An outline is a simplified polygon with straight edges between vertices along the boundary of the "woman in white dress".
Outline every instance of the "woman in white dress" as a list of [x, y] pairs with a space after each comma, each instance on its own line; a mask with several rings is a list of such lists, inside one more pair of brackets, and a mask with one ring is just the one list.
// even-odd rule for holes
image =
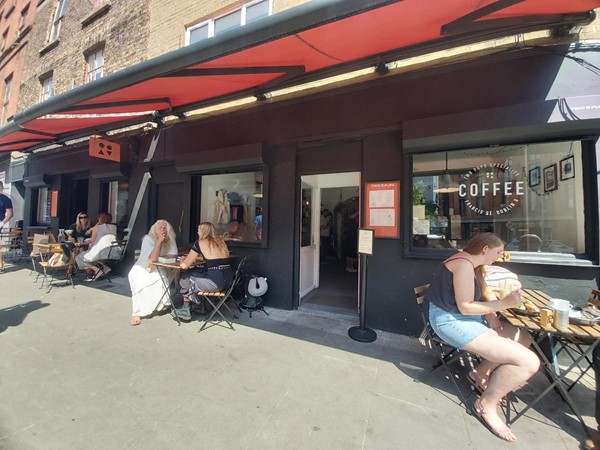
[[[103, 264], [103, 272], [94, 264], [107, 259], [110, 247], [116, 239], [117, 228], [116, 224], [112, 224], [112, 215], [107, 212], [99, 213], [97, 224], [91, 230], [91, 237], [89, 243], [88, 250], [79, 253], [76, 257], [76, 262], [79, 269], [86, 269], [93, 280], [97, 279], [98, 272], [105, 274], [111, 271], [109, 267]], [[111, 257], [117, 258], [121, 255], [111, 254]]]
[[163, 278], [166, 282], [166, 274], [150, 263], [158, 260], [159, 256], [173, 255], [177, 254], [176, 236], [171, 225], [166, 220], [158, 220], [150, 229], [148, 233], [143, 239], [140, 254], [136, 263], [129, 272], [128, 277], [132, 294], [132, 317], [130, 323], [134, 326], [140, 324], [142, 318], [152, 315], [156, 311], [162, 311], [168, 309], [170, 303], [170, 295], [164, 295], [164, 289]]

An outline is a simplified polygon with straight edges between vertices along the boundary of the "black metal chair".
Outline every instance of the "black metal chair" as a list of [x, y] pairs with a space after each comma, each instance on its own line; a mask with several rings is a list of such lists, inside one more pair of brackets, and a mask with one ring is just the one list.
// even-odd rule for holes
[[[429, 321], [428, 306], [425, 293], [429, 287], [429, 283], [414, 288], [417, 303], [419, 307], [424, 326], [424, 328], [419, 338], [419, 340], [433, 350], [437, 356], [439, 360], [432, 368], [422, 375], [419, 381], [423, 381], [430, 375], [439, 368], [443, 366], [446, 371], [447, 377], [451, 380], [455, 387], [460, 399], [468, 410], [466, 398], [457, 381], [458, 376], [450, 369], [449, 365], [454, 362], [460, 362], [465, 367], [468, 363], [473, 367], [472, 360], [478, 360], [477, 356], [453, 346], [447, 343], [436, 334]], [[472, 389], [469, 396], [473, 393]]]
[[[205, 320], [199, 332], [204, 330], [206, 326], [210, 323], [215, 314], [218, 314], [227, 324], [234, 331], [233, 321], [236, 317], [234, 312], [227, 306], [226, 302], [229, 300], [233, 300], [237, 308], [240, 309], [233, 297], [233, 293], [240, 281], [242, 277], [241, 275], [249, 257], [245, 256], [240, 262], [236, 270], [233, 281], [228, 289], [220, 291], [198, 291], [195, 296], [205, 299], [213, 310]], [[232, 317], [232, 319], [228, 320], [221, 311], [222, 306], [228, 310]]]
[[[108, 248], [108, 252], [106, 258], [96, 262], [95, 264], [98, 269], [90, 281], [94, 281], [105, 276], [109, 283], [112, 283], [109, 274], [114, 266], [115, 266], [124, 258], [128, 240], [124, 239], [125, 240], [118, 240], [112, 241], [111, 245]], [[105, 267], [109, 267], [110, 270], [106, 271]]]

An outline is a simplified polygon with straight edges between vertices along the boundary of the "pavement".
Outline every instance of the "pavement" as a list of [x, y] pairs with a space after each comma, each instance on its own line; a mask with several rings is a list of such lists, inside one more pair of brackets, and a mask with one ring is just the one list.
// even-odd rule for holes
[[[583, 430], [567, 406], [554, 391], [512, 426], [519, 442], [509, 445], [494, 436], [460, 404], [453, 386], [440, 369], [421, 382], [417, 381], [436, 359], [417, 339], [376, 330], [379, 338], [370, 344], [354, 342], [346, 331], [357, 323], [311, 310], [286, 311], [267, 308], [268, 316], [261, 312], [238, 314], [234, 331], [216, 324], [200, 333], [201, 316], [179, 327], [169, 314], [143, 321], [139, 327], [129, 326], [131, 308], [127, 279], [121, 278], [54, 288], [48, 293], [41, 289], [24, 261], [0, 274], [0, 449], [358, 449], [502, 449], [576, 449], [584, 438]], [[588, 425], [593, 426], [594, 380], [590, 370], [571, 392]], [[517, 411], [549, 384], [541, 372], [516, 394]], [[469, 388], [463, 378], [459, 381], [466, 392]]]

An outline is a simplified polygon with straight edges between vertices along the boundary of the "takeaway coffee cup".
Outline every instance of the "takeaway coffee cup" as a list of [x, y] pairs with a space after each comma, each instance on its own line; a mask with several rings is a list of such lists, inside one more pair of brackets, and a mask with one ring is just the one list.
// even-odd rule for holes
[[554, 327], [558, 329], [567, 329], [569, 325], [569, 311], [571, 306], [569, 301], [557, 299], [553, 299], [551, 304], [554, 310]]

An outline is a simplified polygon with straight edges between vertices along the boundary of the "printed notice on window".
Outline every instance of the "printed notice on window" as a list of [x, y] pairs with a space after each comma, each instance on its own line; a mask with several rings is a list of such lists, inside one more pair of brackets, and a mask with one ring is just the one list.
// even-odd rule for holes
[[369, 222], [371, 226], [379, 226], [390, 227], [395, 226], [395, 211], [392, 207], [391, 209], [385, 208], [387, 209], [380, 209], [370, 210], [370, 222]]
[[392, 208], [395, 206], [394, 199], [394, 190], [391, 189], [387, 190], [379, 190], [371, 191], [369, 197], [369, 208]]

